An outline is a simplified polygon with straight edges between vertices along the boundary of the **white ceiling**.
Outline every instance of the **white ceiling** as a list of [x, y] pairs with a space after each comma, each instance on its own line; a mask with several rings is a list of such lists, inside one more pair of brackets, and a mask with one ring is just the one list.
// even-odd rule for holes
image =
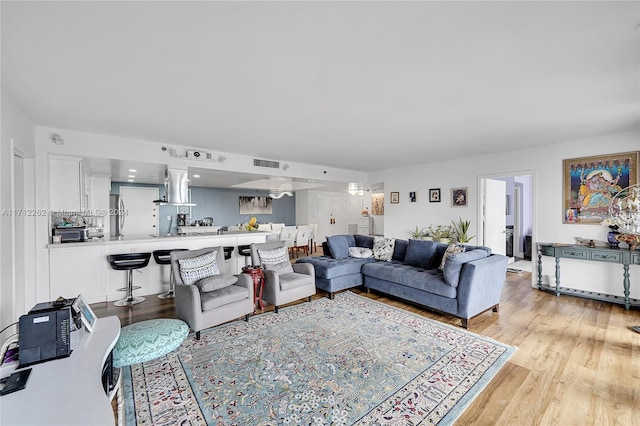
[[[640, 2], [585, 1], [535, 2], [364, 2], [195, 2], [179, 1], [149, 2], [1, 2], [2, 87], [37, 125], [129, 137], [278, 160], [323, 165], [366, 172], [570, 140], [640, 129]], [[237, 176], [238, 184], [257, 176]]]

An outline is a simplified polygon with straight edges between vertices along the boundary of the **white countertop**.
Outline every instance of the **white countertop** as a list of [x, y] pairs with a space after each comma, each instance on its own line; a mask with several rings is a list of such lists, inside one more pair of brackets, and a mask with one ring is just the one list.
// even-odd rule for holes
[[47, 244], [47, 248], [52, 249], [95, 246], [113, 245], [135, 243], [145, 243], [157, 241], [185, 240], [186, 239], [192, 240], [203, 239], [215, 239], [241, 235], [249, 235], [270, 234], [273, 232], [259, 231], [227, 231], [222, 234], [217, 234], [216, 232], [208, 233], [186, 234], [162, 234], [155, 236], [150, 235], [146, 237], [142, 236], [116, 238], [112, 239], [109, 235], [102, 238], [95, 238], [84, 242]]

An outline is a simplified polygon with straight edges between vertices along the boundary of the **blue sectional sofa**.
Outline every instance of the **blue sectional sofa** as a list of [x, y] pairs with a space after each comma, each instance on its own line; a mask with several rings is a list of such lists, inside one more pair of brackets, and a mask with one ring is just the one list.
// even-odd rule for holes
[[[505, 256], [491, 253], [489, 247], [465, 245], [462, 253], [451, 253], [446, 250], [451, 246], [432, 241], [392, 239], [359, 235], [335, 235], [327, 238], [324, 255], [303, 257], [297, 261], [314, 265], [316, 277], [316, 287], [328, 293], [330, 298], [337, 291], [362, 285], [366, 288], [390, 295], [439, 311], [453, 315], [461, 319], [463, 328], [468, 328], [469, 319], [490, 309], [497, 313], [509, 258]], [[352, 247], [370, 248], [375, 253], [375, 257], [363, 258], [350, 256], [349, 252]], [[383, 245], [387, 250], [386, 258], [384, 252]]]

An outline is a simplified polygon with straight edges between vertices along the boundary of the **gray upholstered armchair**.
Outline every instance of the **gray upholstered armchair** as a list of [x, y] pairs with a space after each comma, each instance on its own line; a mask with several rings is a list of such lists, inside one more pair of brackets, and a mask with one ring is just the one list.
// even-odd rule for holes
[[253, 265], [259, 265], [263, 268], [265, 276], [265, 283], [263, 293], [263, 299], [275, 306], [275, 311], [277, 314], [279, 306], [299, 299], [306, 298], [311, 302], [311, 297], [316, 293], [315, 282], [315, 271], [312, 264], [291, 264], [287, 248], [283, 241], [276, 242], [258, 243], [251, 244], [251, 255]]
[[244, 316], [246, 321], [254, 310], [253, 283], [250, 277], [246, 274], [233, 275], [226, 272], [223, 247], [212, 247], [197, 250], [179, 251], [171, 252], [171, 265], [175, 283], [175, 302], [177, 317], [186, 322], [195, 333], [199, 341], [201, 330]]

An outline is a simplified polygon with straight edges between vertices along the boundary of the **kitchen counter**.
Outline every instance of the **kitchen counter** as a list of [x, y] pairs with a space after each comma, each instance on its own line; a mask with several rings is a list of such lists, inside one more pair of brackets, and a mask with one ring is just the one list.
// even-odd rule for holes
[[[48, 244], [49, 260], [49, 300], [53, 300], [60, 296], [71, 299], [81, 293], [89, 303], [110, 302], [123, 298], [125, 294], [122, 290], [126, 283], [126, 271], [112, 269], [107, 259], [108, 255], [115, 254], [152, 252], [156, 250], [177, 249], [199, 249], [209, 247], [234, 247], [231, 258], [225, 261], [225, 270], [238, 275], [245, 264], [245, 257], [238, 253], [237, 246], [268, 241], [274, 234], [270, 232], [254, 231], [232, 231], [221, 234], [213, 233], [205, 233], [178, 235], [172, 234], [142, 236], [117, 239], [104, 238], [75, 243]], [[148, 265], [134, 272], [134, 286], [141, 286], [139, 290], [134, 290], [134, 295], [139, 296], [154, 295], [168, 290], [167, 286], [162, 284], [169, 279], [169, 265], [158, 265], [152, 257]]]
[[272, 234], [271, 232], [257, 231], [226, 231], [221, 234], [214, 232], [209, 233], [205, 232], [181, 234], [164, 234], [144, 236], [115, 238], [107, 236], [100, 238], [95, 238], [84, 242], [62, 243], [49, 243], [46, 248], [53, 249], [76, 247], [83, 247], [126, 244], [135, 243], [145, 243], [162, 240], [163, 241], [193, 239], [193, 240], [202, 239], [220, 239], [231, 236], [256, 235], [268, 235]]

